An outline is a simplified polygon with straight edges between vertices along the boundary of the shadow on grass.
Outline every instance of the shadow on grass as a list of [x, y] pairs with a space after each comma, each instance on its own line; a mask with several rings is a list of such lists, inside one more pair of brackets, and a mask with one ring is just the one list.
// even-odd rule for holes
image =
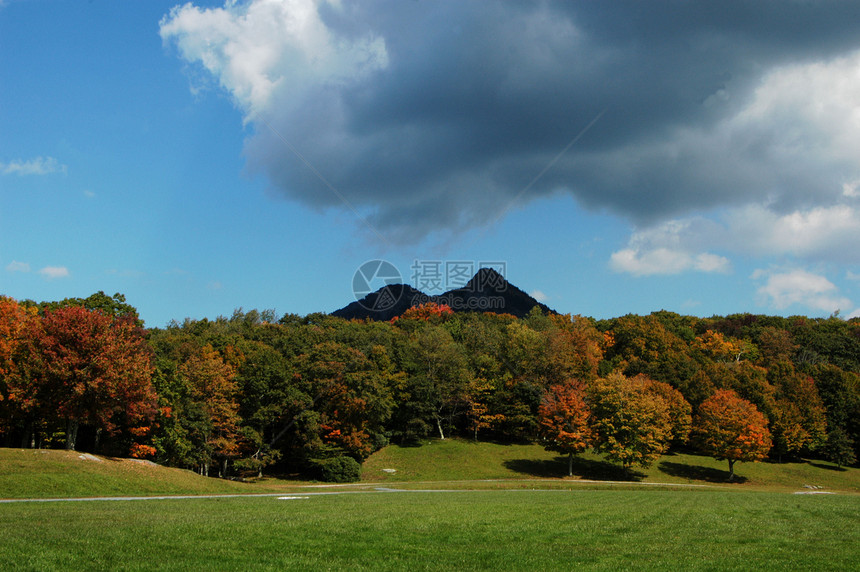
[[709, 482], [720, 483], [743, 483], [748, 480], [744, 477], [736, 475], [733, 480], [728, 479], [730, 475], [729, 471], [695, 465], [690, 465], [663, 461], [658, 465], [658, 469], [665, 474], [676, 477]]
[[844, 467], [838, 467], [834, 465], [830, 464], [826, 464], [814, 462], [810, 461], [809, 464], [814, 467], [832, 471], [841, 472], [845, 472], [847, 469]]
[[[625, 472], [622, 467], [608, 462], [574, 457], [573, 465], [573, 475], [584, 479], [614, 481], [639, 481], [647, 475], [636, 471]], [[505, 461], [503, 465], [507, 468], [516, 472], [539, 478], [561, 478], [568, 477], [568, 457], [557, 457], [553, 460], [517, 459]]]

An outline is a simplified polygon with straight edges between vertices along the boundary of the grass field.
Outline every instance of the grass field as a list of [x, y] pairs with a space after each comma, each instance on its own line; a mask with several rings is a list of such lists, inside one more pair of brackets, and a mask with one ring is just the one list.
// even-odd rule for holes
[[223, 570], [261, 569], [276, 570], [522, 570], [601, 569], [840, 570], [857, 569], [860, 497], [852, 496], [677, 490], [601, 491], [576, 489], [569, 491], [492, 491], [365, 493], [308, 496], [293, 500], [280, 500], [276, 497], [191, 500], [59, 502], [0, 505], [0, 569]]
[[[198, 499], [0, 503], [0, 570], [232, 570], [241, 569], [286, 570], [499, 570], [603, 569], [856, 570], [860, 555], [860, 469], [839, 470], [825, 463], [741, 464], [736, 467], [744, 482], [726, 483], [726, 467], [710, 458], [691, 455], [668, 455], [627, 482], [626, 475], [597, 456], [585, 455], [576, 462], [574, 479], [566, 478], [566, 462], [537, 446], [489, 444], [447, 439], [416, 448], [387, 447], [367, 460], [361, 484], [328, 487], [273, 478], [250, 484], [203, 478], [191, 472], [118, 459], [88, 460], [74, 452], [0, 449], [0, 498], [60, 498], [117, 495], [132, 496], [258, 493], [275, 496]], [[803, 485], [813, 485], [833, 494], [791, 494], [812, 491]], [[281, 501], [278, 496], [300, 497]]]

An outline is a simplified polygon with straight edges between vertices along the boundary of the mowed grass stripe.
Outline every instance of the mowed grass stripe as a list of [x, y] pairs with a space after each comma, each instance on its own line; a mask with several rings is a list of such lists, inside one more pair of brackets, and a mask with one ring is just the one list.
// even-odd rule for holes
[[789, 494], [675, 490], [574, 491], [531, 492], [391, 493], [368, 495], [323, 495], [304, 500], [253, 498], [164, 501], [155, 503], [105, 502], [10, 505], [0, 506], [0, 569], [232, 570], [239, 569], [301, 570], [419, 570], [442, 569], [477, 570], [596, 569], [845, 570], [857, 566], [860, 496], [802, 496]]

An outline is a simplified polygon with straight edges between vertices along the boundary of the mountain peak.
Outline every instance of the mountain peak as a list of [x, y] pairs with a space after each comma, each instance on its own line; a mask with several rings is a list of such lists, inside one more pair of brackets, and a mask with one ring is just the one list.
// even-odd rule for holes
[[522, 318], [537, 305], [544, 312], [552, 313], [552, 310], [515, 286], [509, 283], [503, 275], [493, 268], [485, 267], [479, 269], [475, 275], [463, 286], [438, 295], [428, 295], [406, 284], [388, 285], [332, 313], [333, 316], [349, 319], [367, 319], [386, 321], [400, 315], [411, 307], [430, 302], [447, 305], [456, 312], [467, 311], [506, 313]]

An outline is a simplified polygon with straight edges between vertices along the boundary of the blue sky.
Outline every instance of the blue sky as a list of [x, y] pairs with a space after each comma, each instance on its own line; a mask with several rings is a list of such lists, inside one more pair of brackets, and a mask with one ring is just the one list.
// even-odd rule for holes
[[716, 11], [711, 3], [335, 2], [260, 0], [220, 3], [7, 0], [0, 2], [0, 293], [19, 299], [53, 300], [105, 291], [123, 293], [152, 328], [172, 320], [230, 315], [234, 308], [275, 309], [279, 313], [331, 312], [353, 301], [352, 275], [365, 260], [388, 259], [413, 286], [412, 262], [505, 262], [507, 279], [556, 310], [601, 318], [663, 309], [702, 316], [742, 312], [856, 316], [860, 314], [860, 13], [854, 3], [728, 2]]

